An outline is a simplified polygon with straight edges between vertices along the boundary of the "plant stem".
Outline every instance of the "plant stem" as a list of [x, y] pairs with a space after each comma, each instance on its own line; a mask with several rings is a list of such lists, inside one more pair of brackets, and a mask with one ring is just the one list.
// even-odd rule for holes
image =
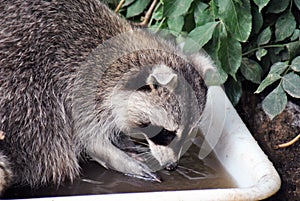
[[289, 10], [290, 14], [292, 11], [292, 7], [293, 3], [292, 0], [290, 0], [290, 5]]
[[296, 143], [300, 138], [300, 134], [288, 142], [281, 144], [280, 144], [275, 147], [276, 149], [288, 147]]
[[157, 3], [157, 0], [153, 0], [153, 1], [150, 7], [146, 13], [144, 20], [139, 24], [142, 26], [147, 26], [152, 15], [153, 11], [154, 10]]
[[114, 12], [116, 13], [120, 12], [119, 11], [122, 7], [125, 2], [125, 0], [121, 0], [116, 8]]
[[274, 48], [279, 47], [283, 47], [286, 45], [278, 44], [273, 44], [275, 45], [270, 45], [260, 46], [250, 50], [244, 53], [242, 53], [242, 56], [244, 56], [256, 51], [261, 48]]

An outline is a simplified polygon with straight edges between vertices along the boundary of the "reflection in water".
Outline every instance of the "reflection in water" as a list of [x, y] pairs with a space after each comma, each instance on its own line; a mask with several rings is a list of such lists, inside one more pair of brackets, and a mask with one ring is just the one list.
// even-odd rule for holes
[[162, 170], [158, 173], [164, 178], [162, 183], [151, 182], [129, 177], [112, 170], [107, 170], [96, 163], [92, 162], [84, 163], [82, 165], [82, 173], [81, 177], [74, 181], [72, 184], [67, 182], [58, 187], [54, 186], [48, 186], [33, 190], [28, 187], [15, 187], [10, 189], [4, 194], [4, 198], [22, 198], [35, 197], [56, 196], [77, 195], [100, 194], [134, 192], [146, 192], [172, 190], [190, 190], [199, 189], [222, 188], [228, 188], [235, 187], [234, 182], [218, 161], [213, 153], [210, 154], [203, 160], [198, 159], [199, 148], [194, 145], [189, 150], [181, 159], [177, 170], [172, 172]]

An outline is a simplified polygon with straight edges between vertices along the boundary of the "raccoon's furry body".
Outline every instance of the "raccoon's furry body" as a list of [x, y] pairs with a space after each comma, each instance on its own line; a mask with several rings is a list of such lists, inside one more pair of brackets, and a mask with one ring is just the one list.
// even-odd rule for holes
[[[203, 111], [207, 89], [198, 71], [170, 44], [147, 32], [134, 27], [129, 23], [109, 10], [106, 6], [95, 0], [34, 0], [14, 0], [10, 1], [0, 0], [0, 131], [5, 131], [5, 138], [0, 141], [0, 190], [11, 183], [27, 183], [34, 186], [52, 182], [58, 184], [66, 179], [72, 179], [79, 174], [78, 159], [83, 151], [105, 166], [126, 173], [143, 177], [151, 176], [155, 177], [147, 166], [120, 150], [122, 134], [142, 125], [151, 124], [162, 127], [169, 131], [176, 132], [181, 122], [180, 115], [181, 111], [167, 85], [161, 88], [157, 86], [161, 75], [181, 73], [196, 93], [200, 113]], [[140, 72], [144, 72], [148, 79], [141, 85], [151, 86], [147, 89], [129, 85], [129, 80]], [[152, 154], [163, 150], [165, 145], [153, 141]], [[156, 70], [166, 72], [158, 75], [148, 76]], [[164, 113], [151, 114], [162, 108]], [[125, 35], [114, 40], [114, 36]], [[168, 84], [176, 78], [170, 77]], [[128, 107], [124, 113], [124, 106]]]

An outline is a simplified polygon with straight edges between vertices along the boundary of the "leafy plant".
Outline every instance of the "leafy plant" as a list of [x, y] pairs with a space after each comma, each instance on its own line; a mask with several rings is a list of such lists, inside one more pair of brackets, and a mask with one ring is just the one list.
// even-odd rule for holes
[[[273, 0], [200, 0], [161, 0], [157, 3], [148, 25], [155, 31], [163, 30], [174, 37], [179, 42], [185, 42], [184, 49], [187, 52], [192, 52], [200, 50], [202, 48], [208, 52], [215, 62], [220, 74], [219, 83], [225, 85], [226, 92], [233, 104], [237, 104], [243, 92], [247, 87], [248, 83], [252, 83], [254, 86], [258, 87], [255, 93], [261, 93], [266, 87], [274, 89], [266, 96], [263, 102], [263, 110], [272, 118], [282, 112], [286, 105], [288, 96], [300, 98], [300, 57], [296, 55], [300, 54], [300, 42], [299, 38], [300, 34], [299, 24], [300, 14], [300, 0], [283, 0], [279, 1]], [[125, 16], [132, 20], [139, 20], [145, 11], [149, 8], [150, 0], [126, 0], [121, 13]]]
[[272, 65], [270, 70], [267, 76], [261, 83], [255, 93], [259, 93], [263, 90], [268, 86], [277, 81], [280, 80], [276, 88], [270, 93], [268, 95], [264, 100], [262, 105], [264, 110], [269, 116], [270, 118], [274, 118], [276, 115], [281, 113], [284, 109], [287, 103], [287, 93], [291, 96], [296, 98], [300, 98], [300, 77], [298, 73], [300, 72], [300, 55], [292, 61], [290, 65], [286, 62], [278, 62]]

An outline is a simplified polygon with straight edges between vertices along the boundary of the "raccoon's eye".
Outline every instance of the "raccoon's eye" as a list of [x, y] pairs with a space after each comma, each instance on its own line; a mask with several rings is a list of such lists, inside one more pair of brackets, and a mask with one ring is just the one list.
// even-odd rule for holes
[[163, 128], [158, 134], [151, 138], [150, 139], [151, 141], [157, 145], [159, 145], [168, 146], [176, 136], [176, 132], [172, 131], [169, 131]]
[[139, 125], [139, 130], [146, 134], [148, 137], [154, 144], [159, 145], [168, 146], [176, 136], [176, 132], [167, 130], [166, 129], [162, 127], [149, 124]]
[[[141, 87], [136, 90], [141, 91], [151, 92], [152, 91], [152, 87], [151, 89], [150, 85], [145, 85]], [[158, 85], [153, 85], [154, 89], [157, 89], [158, 87]]]
[[149, 126], [150, 124], [150, 122], [146, 123], [141, 123], [137, 126], [140, 128], [144, 128]]

